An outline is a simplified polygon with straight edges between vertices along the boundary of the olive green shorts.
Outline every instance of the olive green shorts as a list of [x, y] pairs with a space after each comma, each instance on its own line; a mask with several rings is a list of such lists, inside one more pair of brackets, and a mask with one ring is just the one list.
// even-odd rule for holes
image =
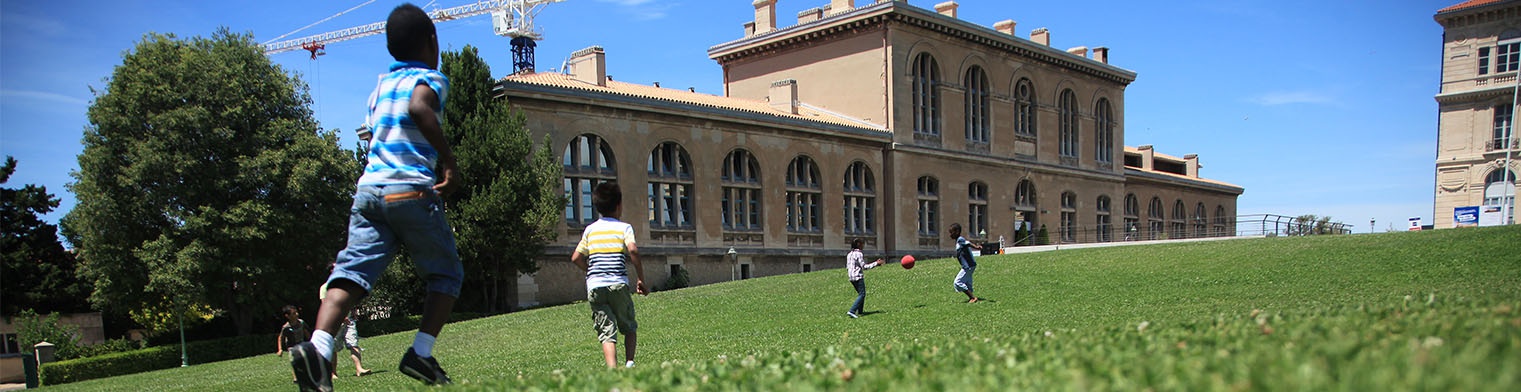
[[594, 329], [597, 331], [599, 342], [617, 342], [617, 335], [620, 331], [625, 335], [636, 332], [637, 326], [632, 298], [632, 289], [626, 284], [616, 284], [611, 286], [601, 287], [593, 289], [588, 292], [588, 302], [592, 310]]

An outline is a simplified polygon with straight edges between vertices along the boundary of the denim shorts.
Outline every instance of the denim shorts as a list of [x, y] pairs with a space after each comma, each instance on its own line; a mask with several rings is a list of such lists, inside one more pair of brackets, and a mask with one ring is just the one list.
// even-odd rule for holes
[[458, 297], [463, 275], [463, 271], [452, 230], [446, 219], [441, 200], [431, 187], [422, 185], [362, 185], [357, 188], [351, 210], [347, 247], [337, 254], [334, 270], [328, 278], [328, 283], [340, 279], [353, 281], [369, 292], [395, 257], [399, 245], [405, 244], [417, 269], [418, 275], [426, 280], [428, 291]]

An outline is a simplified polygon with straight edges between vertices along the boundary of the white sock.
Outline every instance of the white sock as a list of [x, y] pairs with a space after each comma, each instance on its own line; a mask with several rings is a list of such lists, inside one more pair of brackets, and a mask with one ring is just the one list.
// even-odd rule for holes
[[324, 358], [330, 359], [333, 358], [334, 352], [333, 343], [335, 338], [329, 333], [320, 329], [313, 332], [311, 341], [318, 352]]
[[415, 335], [412, 347], [417, 355], [424, 358], [428, 358], [432, 356], [432, 351], [436, 338], [435, 336], [423, 332], [419, 332]]

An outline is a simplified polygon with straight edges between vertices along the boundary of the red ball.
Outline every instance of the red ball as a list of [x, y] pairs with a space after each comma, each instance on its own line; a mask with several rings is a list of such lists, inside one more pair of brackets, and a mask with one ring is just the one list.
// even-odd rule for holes
[[911, 255], [905, 255], [900, 261], [900, 263], [904, 269], [913, 269], [916, 259]]

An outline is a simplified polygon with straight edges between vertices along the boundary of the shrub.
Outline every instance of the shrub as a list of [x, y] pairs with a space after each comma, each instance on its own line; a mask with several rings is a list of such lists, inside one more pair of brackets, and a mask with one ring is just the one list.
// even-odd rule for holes
[[14, 319], [17, 324], [17, 337], [24, 352], [32, 352], [35, 345], [42, 342], [47, 342], [53, 344], [55, 348], [54, 356], [55, 360], [66, 360], [80, 357], [79, 352], [79, 332], [77, 326], [61, 323], [59, 313], [52, 313], [45, 316], [38, 315], [35, 311], [29, 309], [23, 311]]
[[1043, 223], [1039, 228], [1035, 237], [1035, 245], [1046, 245], [1050, 244], [1049, 234], [1045, 225]]
[[689, 275], [686, 269], [677, 266], [676, 271], [662, 286], [656, 288], [656, 291], [665, 291], [678, 289], [688, 287], [689, 283]]
[[[181, 348], [175, 344], [85, 358], [61, 361], [44, 364], [41, 369], [41, 380], [43, 385], [53, 385], [177, 367], [181, 365]], [[265, 334], [204, 341], [189, 342], [185, 349], [192, 365], [254, 356], [269, 353], [270, 344], [275, 338], [273, 334]]]

